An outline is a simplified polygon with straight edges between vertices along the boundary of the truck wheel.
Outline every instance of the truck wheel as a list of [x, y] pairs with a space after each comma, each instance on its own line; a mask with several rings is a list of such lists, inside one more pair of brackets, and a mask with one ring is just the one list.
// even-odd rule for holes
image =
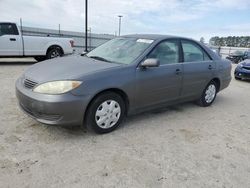
[[93, 130], [97, 133], [99, 134], [108, 133], [112, 131], [117, 128], [124, 118], [125, 116], [125, 111], [126, 109], [124, 101], [121, 96], [113, 92], [107, 92], [102, 94], [95, 98], [93, 102], [90, 105], [86, 114], [86, 121], [85, 121], [87, 128]]
[[63, 54], [61, 49], [59, 48], [61, 47], [53, 47], [55, 48], [50, 49], [47, 54], [46, 58], [49, 59], [57, 58], [58, 57], [62, 56], [62, 54]]

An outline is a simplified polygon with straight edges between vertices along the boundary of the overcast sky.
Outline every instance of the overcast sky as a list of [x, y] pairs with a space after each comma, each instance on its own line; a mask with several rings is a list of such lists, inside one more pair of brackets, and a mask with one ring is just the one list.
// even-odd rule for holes
[[[210, 37], [217, 35], [222, 36], [237, 35], [235, 36], [250, 35], [250, 0], [89, 0], [89, 25], [94, 33], [104, 33], [113, 34], [118, 31], [118, 19], [117, 15], [123, 15], [122, 26], [122, 34], [139, 33], [153, 33], [168, 34], [191, 37], [199, 40], [202, 35], [208, 41]], [[80, 31], [84, 31], [84, 4], [85, 0], [0, 0], [0, 21], [10, 21], [19, 22], [19, 18], [22, 17], [24, 26], [28, 26], [57, 29], [60, 22], [62, 30]]]

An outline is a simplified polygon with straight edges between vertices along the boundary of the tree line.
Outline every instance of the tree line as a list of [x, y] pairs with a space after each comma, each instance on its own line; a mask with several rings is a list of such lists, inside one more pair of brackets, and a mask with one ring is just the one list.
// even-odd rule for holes
[[212, 37], [209, 41], [209, 44], [215, 46], [220, 46], [237, 47], [241, 47], [250, 48], [250, 36], [234, 36], [222, 37], [214, 36], [216, 37]]

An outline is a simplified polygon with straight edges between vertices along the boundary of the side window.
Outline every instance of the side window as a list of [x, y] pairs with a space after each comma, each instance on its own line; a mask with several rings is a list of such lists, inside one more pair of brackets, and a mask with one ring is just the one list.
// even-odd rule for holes
[[183, 54], [184, 58], [184, 62], [190, 62], [203, 61], [207, 61], [211, 60], [210, 58], [202, 48], [198, 45], [193, 42], [186, 41], [182, 41]]
[[164, 41], [157, 45], [151, 52], [148, 56], [148, 58], [154, 58], [159, 60], [161, 65], [165, 64], [169, 64], [178, 63], [179, 61], [179, 46], [177, 41], [173, 40], [167, 40], [169, 41]]
[[0, 25], [0, 36], [3, 35], [18, 35], [18, 31], [16, 26], [15, 24], [3, 23], [1, 24]]

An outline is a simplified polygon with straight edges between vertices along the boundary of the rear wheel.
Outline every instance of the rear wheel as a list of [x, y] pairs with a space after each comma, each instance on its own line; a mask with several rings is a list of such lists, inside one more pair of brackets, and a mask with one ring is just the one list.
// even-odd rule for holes
[[197, 101], [200, 106], [206, 107], [211, 105], [214, 101], [216, 97], [217, 93], [217, 86], [216, 82], [212, 81], [206, 86], [206, 87], [203, 92], [201, 98]]
[[59, 57], [63, 55], [62, 51], [60, 47], [53, 47], [55, 48], [51, 48], [48, 52], [46, 56], [47, 59], [51, 59]]
[[121, 96], [113, 92], [108, 92], [100, 95], [96, 97], [92, 103], [90, 105], [86, 114], [86, 120], [87, 128], [90, 129], [94, 130], [95, 132], [100, 134], [104, 133], [108, 133], [116, 129], [120, 124], [124, 118], [125, 116], [125, 111], [126, 109], [124, 101]]

